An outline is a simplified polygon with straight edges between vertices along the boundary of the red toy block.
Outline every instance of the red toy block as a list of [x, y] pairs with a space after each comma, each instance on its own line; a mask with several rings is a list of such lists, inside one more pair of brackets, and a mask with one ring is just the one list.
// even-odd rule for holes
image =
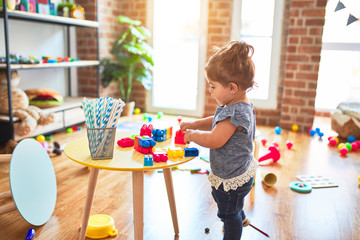
[[167, 162], [168, 158], [168, 156], [166, 152], [164, 151], [157, 151], [152, 153], [153, 159], [155, 162], [159, 162], [161, 161], [163, 162]]
[[152, 152], [153, 146], [148, 147], [146, 148], [139, 145], [139, 139], [142, 137], [136, 136], [134, 140], [134, 149], [139, 152], [145, 154], [151, 154]]
[[118, 146], [123, 147], [121, 148], [130, 147], [134, 146], [134, 140], [130, 138], [123, 138], [117, 141]]
[[176, 131], [175, 140], [175, 144], [180, 144], [185, 145], [186, 143], [184, 142], [184, 138], [185, 132], [184, 134], [181, 130], [177, 130], [179, 131]]
[[148, 127], [145, 123], [140, 130], [140, 136], [146, 136], [151, 137], [152, 132], [153, 128], [152, 124], [149, 124]]

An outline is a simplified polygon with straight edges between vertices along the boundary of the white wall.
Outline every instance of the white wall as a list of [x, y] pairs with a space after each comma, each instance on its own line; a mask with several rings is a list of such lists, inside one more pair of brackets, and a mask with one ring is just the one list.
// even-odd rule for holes
[[[29, 56], [33, 55], [39, 59], [43, 56], [62, 57], [67, 57], [66, 27], [58, 25], [23, 21], [9, 19], [9, 31], [10, 53], [19, 54], [25, 56]], [[52, 68], [50, 69], [45, 69], [19, 70], [21, 81], [19, 87], [24, 90], [31, 88], [48, 88], [57, 91], [64, 96], [68, 96], [68, 88], [67, 73], [68, 69], [60, 68]], [[0, 18], [0, 34], [1, 38], [0, 51], [0, 56], [5, 56], [4, 20]], [[77, 57], [73, 55], [69, 57]], [[77, 82], [75, 78], [73, 82]]]

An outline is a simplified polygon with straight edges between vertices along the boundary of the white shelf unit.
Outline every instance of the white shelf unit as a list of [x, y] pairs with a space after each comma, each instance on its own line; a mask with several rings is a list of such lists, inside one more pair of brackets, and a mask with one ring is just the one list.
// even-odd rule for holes
[[[61, 68], [99, 66], [99, 42], [97, 45], [97, 59], [93, 60], [84, 60], [69, 62], [38, 64], [14, 64], [10, 63], [9, 44], [8, 34], [12, 31], [8, 29], [8, 21], [13, 19], [22, 21], [61, 25], [67, 27], [68, 33], [69, 33], [69, 26], [95, 28], [97, 31], [97, 42], [99, 39], [99, 24], [97, 21], [81, 20], [59, 16], [43, 15], [39, 14], [14, 10], [9, 10], [4, 8], [4, 9], [0, 11], [0, 16], [4, 21], [5, 51], [6, 49], [6, 63], [0, 64], [0, 70], [2, 69], [7, 72], [8, 87], [9, 89], [8, 93], [9, 107], [10, 111], [8, 115], [0, 115], [0, 144], [5, 144], [10, 138], [18, 141], [24, 138], [36, 136], [40, 134], [48, 134], [57, 131], [61, 131], [71, 126], [82, 124], [85, 120], [83, 112], [81, 108], [81, 101], [84, 97], [65, 97], [62, 105], [53, 108], [43, 109], [43, 113], [53, 113], [55, 118], [54, 123], [44, 126], [38, 126], [36, 130], [25, 136], [18, 136], [14, 134], [14, 126], [19, 123], [19, 119], [13, 117], [11, 99], [10, 71], [15, 70], [40, 69]], [[98, 93], [99, 93], [100, 84], [99, 77], [99, 68], [98, 70], [98, 79], [97, 83]], [[67, 36], [69, 45], [69, 34]], [[69, 90], [69, 95], [72, 93]]]

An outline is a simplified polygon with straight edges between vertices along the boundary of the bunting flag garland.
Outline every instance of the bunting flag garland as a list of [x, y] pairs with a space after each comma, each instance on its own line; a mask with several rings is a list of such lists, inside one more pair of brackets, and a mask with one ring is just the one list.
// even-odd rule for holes
[[[353, 15], [350, 13], [348, 18], [347, 25], [347, 26], [354, 22], [359, 20], [359, 18], [357, 18]], [[339, 1], [335, 9], [335, 12], [340, 10], [346, 8], [344, 4], [339, 0]]]
[[339, 1], [336, 7], [335, 12], [345, 8], [345, 5], [340, 1]]
[[351, 14], [349, 14], [348, 23], [347, 21], [347, 26], [352, 23], [358, 20], [360, 20]]

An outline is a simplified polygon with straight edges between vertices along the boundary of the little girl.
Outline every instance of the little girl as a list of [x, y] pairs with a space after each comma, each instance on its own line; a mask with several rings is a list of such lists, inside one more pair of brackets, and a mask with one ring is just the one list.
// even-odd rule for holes
[[256, 170], [257, 164], [256, 160], [252, 156], [256, 122], [255, 117], [255, 111], [246, 94], [248, 89], [252, 88], [254, 84], [254, 77], [255, 69], [254, 64], [251, 58], [253, 54], [254, 50], [252, 46], [242, 41], [232, 41], [222, 48], [218, 49], [216, 53], [210, 58], [205, 67], [205, 75], [210, 86], [209, 91], [219, 105], [216, 110], [215, 115], [191, 122], [183, 122], [180, 127], [185, 133], [184, 142], [194, 142], [204, 147], [210, 148], [210, 158], [211, 172], [209, 177], [212, 187], [212, 195], [218, 206], [218, 216], [224, 223], [224, 240], [237, 240], [241, 239], [243, 225], [246, 226], [250, 223], [243, 210], [244, 198], [250, 191], [252, 187], [253, 178]]

